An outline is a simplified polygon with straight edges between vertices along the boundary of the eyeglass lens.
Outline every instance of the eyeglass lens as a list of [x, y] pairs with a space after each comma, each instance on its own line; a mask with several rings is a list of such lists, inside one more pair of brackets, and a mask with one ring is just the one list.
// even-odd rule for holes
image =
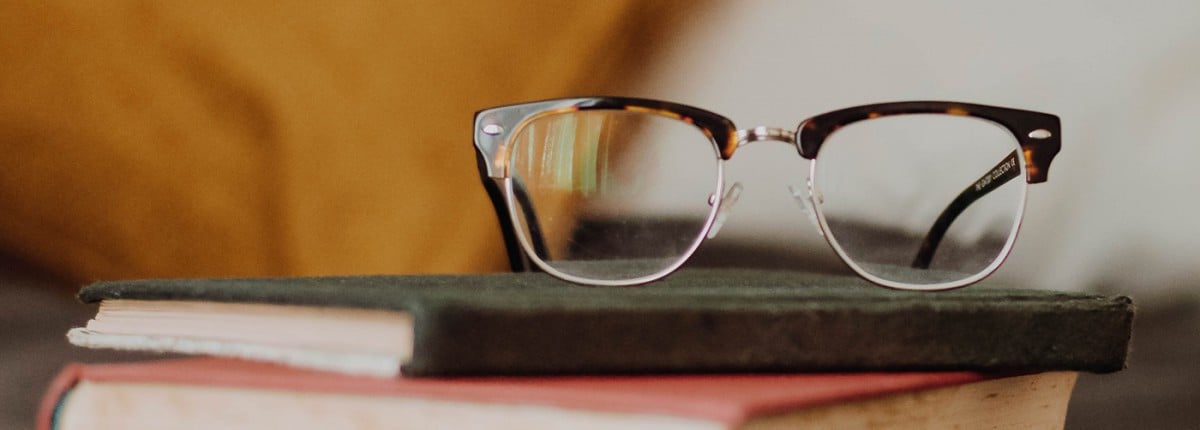
[[[819, 215], [828, 238], [845, 260], [863, 272], [889, 282], [914, 285], [933, 285], [957, 282], [988, 272], [998, 265], [1016, 230], [1025, 199], [1025, 180], [1012, 180], [1024, 176], [1024, 165], [1018, 161], [1019, 143], [1009, 131], [986, 120], [971, 117], [939, 114], [889, 116], [852, 123], [831, 134], [821, 147], [815, 162], [812, 179]], [[932, 231], [940, 218], [961, 195], [971, 196], [943, 233]], [[924, 242], [937, 239], [941, 239], [922, 257]]]
[[[518, 234], [533, 245], [540, 260], [561, 273], [591, 280], [627, 280], [655, 275], [679, 265], [698, 244], [714, 209], [709, 197], [719, 188], [719, 159], [715, 146], [700, 128], [675, 118], [654, 113], [620, 110], [588, 110], [545, 115], [529, 122], [512, 138], [510, 174], [514, 188]], [[680, 162], [694, 167], [686, 176], [662, 167]]]

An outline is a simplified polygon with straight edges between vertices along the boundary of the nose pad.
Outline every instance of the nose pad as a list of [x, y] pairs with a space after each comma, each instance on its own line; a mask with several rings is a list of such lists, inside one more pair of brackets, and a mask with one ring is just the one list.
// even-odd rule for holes
[[713, 223], [706, 237], [709, 239], [716, 237], [732, 209], [736, 204], [739, 198], [743, 188], [740, 182], [735, 182], [724, 194]]
[[814, 196], [811, 181], [807, 181], [807, 186], [802, 188], [794, 185], [788, 185], [788, 189], [793, 198], [801, 206], [801, 210], [805, 213], [810, 222], [823, 237], [824, 232], [819, 223], [813, 203], [814, 198], [819, 201], [822, 200], [819, 195]]

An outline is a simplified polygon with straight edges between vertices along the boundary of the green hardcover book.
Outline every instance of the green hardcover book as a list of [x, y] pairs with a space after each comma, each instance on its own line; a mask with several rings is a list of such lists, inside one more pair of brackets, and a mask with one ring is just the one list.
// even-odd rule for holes
[[752, 270], [683, 270], [664, 281], [641, 287], [586, 287], [567, 284], [542, 274], [436, 275], [237, 279], [177, 279], [101, 282], [85, 287], [78, 295], [83, 302], [101, 304], [95, 319], [67, 334], [73, 344], [90, 347], [134, 349], [250, 358], [348, 373], [384, 376], [691, 373], [696, 372], [805, 372], [923, 370], [967, 370], [1033, 372], [1060, 370], [1111, 372], [1125, 367], [1134, 310], [1130, 298], [1089, 294], [997, 288], [985, 285], [937, 293], [904, 292], [879, 288], [853, 277]]

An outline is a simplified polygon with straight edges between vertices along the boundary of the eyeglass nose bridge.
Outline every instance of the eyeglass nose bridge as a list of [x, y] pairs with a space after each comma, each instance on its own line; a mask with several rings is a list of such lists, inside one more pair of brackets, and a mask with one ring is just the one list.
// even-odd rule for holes
[[741, 129], [736, 132], [738, 143], [738, 149], [753, 142], [764, 141], [775, 141], [790, 144], [798, 147], [795, 131], [788, 129], [772, 127], [760, 126], [749, 129]]

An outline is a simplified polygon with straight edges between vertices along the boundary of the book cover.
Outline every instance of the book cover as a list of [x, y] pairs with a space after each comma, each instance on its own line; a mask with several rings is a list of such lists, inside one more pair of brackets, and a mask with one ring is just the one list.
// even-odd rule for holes
[[[585, 287], [567, 284], [541, 274], [370, 276], [252, 279], [178, 279], [101, 282], [85, 287], [78, 296], [87, 303], [127, 300], [256, 304], [323, 309], [372, 310], [402, 314], [411, 319], [411, 334], [373, 335], [378, 340], [405, 338], [407, 355], [397, 358], [405, 376], [576, 374], [628, 374], [700, 372], [821, 372], [907, 370], [967, 370], [1035, 372], [1059, 370], [1110, 372], [1125, 367], [1134, 307], [1129, 298], [1077, 293], [995, 288], [984, 285], [934, 294], [882, 289], [852, 277], [752, 270], [683, 270], [666, 280], [643, 287]], [[73, 331], [72, 342], [89, 346], [138, 348], [136, 343], [122, 344], [120, 335], [81, 328]]]
[[790, 428], [973, 428], [983, 424], [1018, 423], [1024, 428], [1061, 428], [1075, 375], [1072, 371], [1002, 377], [969, 372], [864, 373], [854, 374], [597, 376], [388, 379], [357, 377], [303, 370], [277, 365], [229, 359], [185, 359], [143, 363], [71, 365], [62, 372], [45, 396], [38, 418], [38, 429], [130, 428], [151, 423], [157, 428], [341, 428], [353, 425], [357, 428], [635, 428], [682, 429], [771, 428], [785, 424]]

